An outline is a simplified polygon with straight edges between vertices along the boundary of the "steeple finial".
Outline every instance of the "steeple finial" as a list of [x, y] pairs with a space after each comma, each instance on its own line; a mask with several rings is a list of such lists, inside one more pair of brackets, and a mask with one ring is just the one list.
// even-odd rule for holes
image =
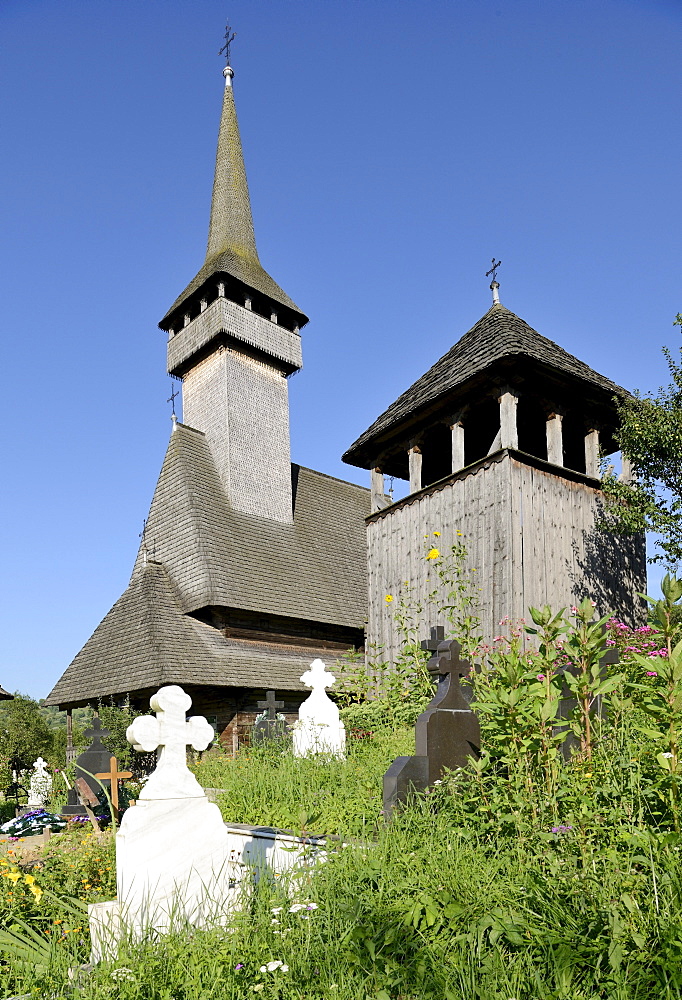
[[490, 270], [486, 272], [486, 277], [490, 277], [492, 274], [492, 280], [490, 286], [491, 291], [492, 291], [493, 305], [500, 303], [499, 294], [499, 284], [496, 279], [497, 270], [501, 265], [502, 261], [496, 261], [494, 257], [491, 260], [492, 266]]
[[228, 22], [226, 25], [224, 37], [225, 41], [224, 45], [219, 51], [219, 55], [225, 55], [226, 65], [223, 71], [226, 87], [231, 87], [234, 72], [231, 66], [230, 55], [231, 45], [236, 36], [236, 32], [234, 32]]

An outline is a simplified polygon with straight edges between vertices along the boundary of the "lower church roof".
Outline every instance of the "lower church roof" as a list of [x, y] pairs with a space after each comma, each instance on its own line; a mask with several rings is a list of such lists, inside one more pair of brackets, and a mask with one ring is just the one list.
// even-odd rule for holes
[[365, 518], [369, 513], [369, 490], [293, 464], [294, 517], [291, 525], [237, 511], [230, 506], [204, 434], [178, 423], [171, 437], [146, 524], [145, 540], [139, 552], [129, 585], [49, 694], [45, 704], [73, 705], [170, 683], [302, 691], [299, 676], [315, 656], [331, 654], [311, 648], [309, 652], [279, 644], [225, 638], [221, 631], [191, 616], [204, 608], [230, 608], [278, 616], [282, 618], [362, 630], [366, 614]]

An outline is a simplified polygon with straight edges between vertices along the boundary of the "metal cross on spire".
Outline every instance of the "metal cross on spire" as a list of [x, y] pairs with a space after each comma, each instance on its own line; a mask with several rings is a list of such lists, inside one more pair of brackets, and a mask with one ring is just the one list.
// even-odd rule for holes
[[492, 276], [492, 281], [497, 281], [497, 270], [501, 265], [502, 261], [496, 261], [494, 257], [493, 257], [491, 262], [493, 266], [490, 270], [486, 272], [486, 277]]
[[232, 31], [229, 21], [226, 25], [224, 39], [225, 37], [225, 44], [219, 52], [219, 55], [225, 55], [227, 67], [231, 65], [230, 60], [230, 51], [231, 45], [236, 36], [236, 32]]
[[175, 417], [176, 415], [175, 404], [175, 400], [180, 394], [176, 390], [175, 385], [173, 385], [173, 389], [171, 394], [169, 398], [168, 398], [166, 402], [170, 402], [172, 406], [172, 416]]

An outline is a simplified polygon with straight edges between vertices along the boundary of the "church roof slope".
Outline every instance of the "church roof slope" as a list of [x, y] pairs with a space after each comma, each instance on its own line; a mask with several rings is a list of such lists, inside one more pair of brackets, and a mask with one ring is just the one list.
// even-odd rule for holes
[[[236, 608], [362, 629], [366, 613], [366, 573], [364, 519], [369, 513], [369, 490], [293, 464], [294, 521], [292, 525], [231, 509], [204, 434], [178, 423], [171, 438], [153, 499], [146, 528], [147, 543], [169, 571], [185, 613], [211, 606]], [[141, 549], [136, 566], [144, 559]]]
[[371, 453], [373, 443], [401, 423], [457, 389], [476, 376], [505, 359], [521, 356], [531, 359], [544, 367], [588, 384], [605, 397], [627, 396], [627, 391], [600, 374], [553, 342], [540, 334], [522, 319], [497, 302], [459, 341], [382, 413], [342, 456], [345, 463], [364, 466], [375, 458]]
[[165, 568], [157, 561], [149, 561], [135, 571], [128, 587], [66, 670], [45, 701], [47, 705], [84, 703], [124, 692], [143, 691], [174, 683], [214, 686], [244, 686], [247, 677], [249, 686], [287, 690], [301, 690], [300, 674], [308, 665], [310, 657], [272, 644], [242, 643], [226, 639], [220, 631], [182, 612], [175, 589]]

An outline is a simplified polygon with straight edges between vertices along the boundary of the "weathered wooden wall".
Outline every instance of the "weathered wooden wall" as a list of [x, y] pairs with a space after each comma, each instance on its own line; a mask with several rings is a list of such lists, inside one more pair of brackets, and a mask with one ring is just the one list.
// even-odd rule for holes
[[[527, 617], [527, 606], [549, 604], [557, 609], [577, 603], [586, 595], [596, 601], [599, 612], [613, 612], [629, 621], [642, 621], [643, 605], [636, 595], [646, 587], [646, 563], [643, 536], [627, 537], [604, 534], [598, 530], [602, 493], [579, 474], [557, 475], [557, 468], [515, 452], [505, 450], [370, 517], [368, 524], [369, 603], [368, 646], [381, 648], [378, 659], [394, 659], [398, 641], [393, 617], [398, 596], [408, 583], [414, 600], [424, 600], [435, 588], [445, 597], [447, 589], [439, 583], [433, 564], [424, 558], [431, 544], [443, 550], [458, 539], [467, 546], [469, 566], [476, 568], [484, 637], [489, 640], [500, 632], [499, 622], [507, 616], [516, 619]], [[430, 625], [445, 624], [432, 604], [423, 613], [423, 638], [428, 637]], [[385, 601], [388, 594], [396, 598], [391, 604]], [[441, 531], [441, 538], [434, 538], [433, 531]]]

